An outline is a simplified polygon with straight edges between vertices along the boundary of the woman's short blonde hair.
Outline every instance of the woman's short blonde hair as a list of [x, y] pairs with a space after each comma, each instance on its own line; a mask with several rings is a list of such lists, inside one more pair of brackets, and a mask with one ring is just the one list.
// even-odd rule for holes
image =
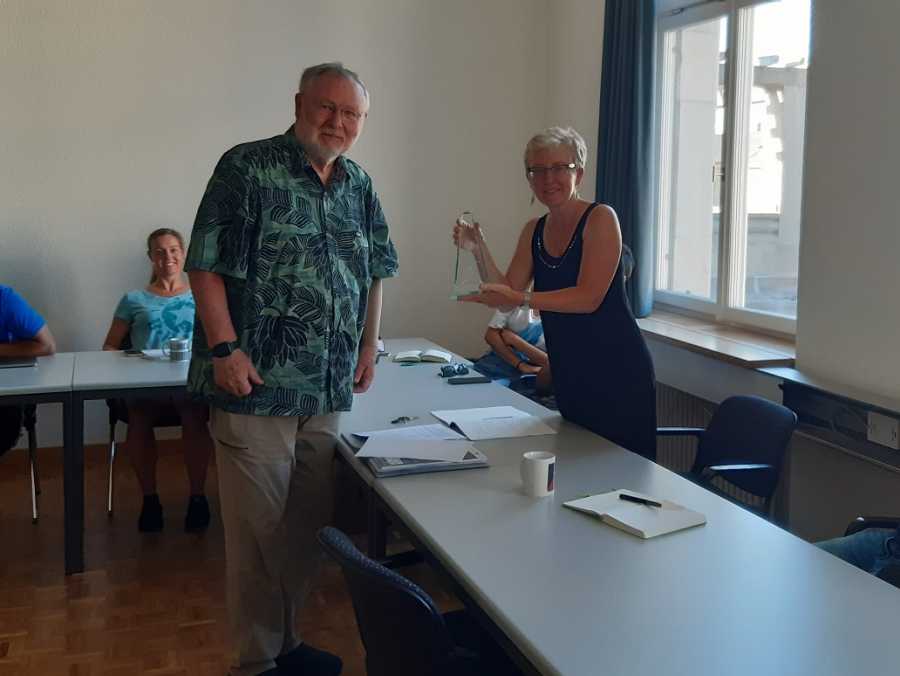
[[587, 155], [586, 143], [581, 135], [571, 127], [564, 127], [554, 126], [545, 129], [533, 136], [527, 143], [524, 154], [524, 162], [527, 170], [529, 155], [540, 150], [562, 147], [569, 149], [577, 167], [583, 169], [586, 163]]

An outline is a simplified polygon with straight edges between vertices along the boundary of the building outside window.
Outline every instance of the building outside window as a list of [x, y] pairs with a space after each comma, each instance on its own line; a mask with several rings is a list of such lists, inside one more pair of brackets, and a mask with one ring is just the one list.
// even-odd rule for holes
[[658, 22], [657, 111], [658, 147], [656, 301], [711, 315], [717, 319], [793, 333], [796, 319], [807, 70], [809, 66], [810, 0], [729, 0], [699, 4], [664, 14]]

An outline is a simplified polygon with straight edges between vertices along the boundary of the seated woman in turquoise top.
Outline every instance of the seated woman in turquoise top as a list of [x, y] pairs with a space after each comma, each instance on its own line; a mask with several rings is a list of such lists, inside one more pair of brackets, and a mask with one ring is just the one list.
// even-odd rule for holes
[[[158, 349], [171, 338], [188, 338], [192, 336], [195, 311], [194, 299], [183, 271], [185, 248], [182, 234], [166, 228], [153, 231], [147, 238], [147, 253], [152, 265], [151, 279], [147, 287], [126, 293], [117, 305], [112, 323], [103, 345], [103, 350], [120, 350], [127, 335], [134, 349]], [[202, 531], [208, 526], [210, 515], [204, 487], [212, 443], [207, 430], [207, 406], [193, 402], [185, 396], [172, 396], [169, 401], [137, 398], [128, 400], [128, 427], [126, 443], [144, 498], [138, 526], [142, 532], [159, 532], [163, 527], [163, 513], [156, 486], [156, 467], [158, 454], [152, 425], [170, 410], [176, 410], [182, 423], [185, 462], [190, 486], [190, 494], [185, 521], [185, 530], [191, 532]]]

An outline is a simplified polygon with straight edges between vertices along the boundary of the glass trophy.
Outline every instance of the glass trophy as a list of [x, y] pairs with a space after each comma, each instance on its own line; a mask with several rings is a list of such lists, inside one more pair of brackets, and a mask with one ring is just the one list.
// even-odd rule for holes
[[[481, 279], [474, 253], [457, 244], [452, 293], [450, 298], [457, 300], [462, 297], [479, 293]], [[457, 219], [457, 223], [464, 226], [477, 227], [473, 212], [465, 211]]]

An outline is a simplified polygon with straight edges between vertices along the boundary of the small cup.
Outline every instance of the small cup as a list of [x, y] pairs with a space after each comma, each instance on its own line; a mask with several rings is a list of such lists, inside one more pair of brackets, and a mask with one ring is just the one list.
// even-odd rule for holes
[[173, 361], [186, 361], [190, 359], [191, 355], [191, 340], [187, 338], [173, 338], [162, 344], [162, 353], [168, 358]]
[[552, 453], [540, 451], [524, 452], [520, 468], [525, 493], [531, 497], [543, 497], [553, 494], [555, 489], [555, 470], [556, 456]]

